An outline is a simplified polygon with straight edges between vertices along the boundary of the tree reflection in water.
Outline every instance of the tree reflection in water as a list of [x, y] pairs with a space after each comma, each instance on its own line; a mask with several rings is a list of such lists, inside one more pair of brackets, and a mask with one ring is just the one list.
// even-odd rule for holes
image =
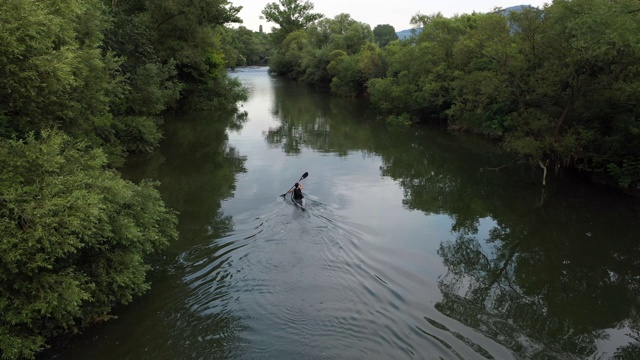
[[[629, 328], [637, 336], [640, 266], [640, 253], [637, 242], [638, 234], [630, 231], [628, 223], [620, 223], [619, 211], [625, 211], [613, 200], [598, 204], [611, 210], [604, 216], [587, 205], [587, 193], [553, 197], [542, 206], [521, 214], [510, 216], [506, 214], [494, 219], [496, 223], [486, 239], [460, 233], [455, 241], [441, 244], [439, 253], [449, 271], [438, 283], [445, 298], [435, 306], [442, 313], [481, 331], [495, 340], [504, 344], [524, 358], [586, 358], [598, 352], [597, 342], [610, 339], [607, 329]], [[625, 345], [618, 355], [637, 353], [637, 345]], [[614, 354], [599, 354], [607, 358]]]
[[[638, 342], [629, 344], [629, 339], [639, 339], [640, 257], [637, 203], [580, 181], [555, 178], [541, 191], [538, 175], [518, 163], [498, 171], [480, 171], [484, 168], [496, 168], [511, 161], [490, 143], [473, 137], [429, 129], [412, 128], [383, 131], [369, 122], [355, 125], [357, 118], [371, 116], [354, 103], [313, 96], [313, 90], [292, 85], [277, 88], [273, 112], [281, 121], [281, 126], [266, 133], [266, 141], [290, 154], [299, 154], [303, 146], [343, 156], [354, 150], [377, 155], [382, 159], [381, 174], [399, 182], [404, 190], [403, 204], [408, 208], [431, 214], [445, 214], [453, 220], [452, 232], [458, 235], [454, 241], [442, 243], [438, 252], [449, 272], [438, 281], [444, 299], [435, 306], [440, 312], [473, 328], [507, 347], [523, 358], [608, 358], [614, 355], [601, 351], [597, 344], [608, 341], [618, 347], [615, 356], [622, 359], [640, 358]], [[612, 339], [609, 329], [622, 329], [629, 335], [622, 339]], [[487, 236], [479, 233], [480, 223], [493, 224]], [[295, 101], [288, 94], [296, 91]]]

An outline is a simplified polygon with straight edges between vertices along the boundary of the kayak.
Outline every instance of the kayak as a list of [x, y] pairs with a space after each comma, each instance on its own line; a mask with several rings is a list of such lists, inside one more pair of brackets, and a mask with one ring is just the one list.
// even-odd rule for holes
[[301, 209], [303, 211], [305, 211], [306, 210], [304, 205], [303, 204], [303, 199], [294, 199], [293, 194], [291, 194], [290, 198], [294, 205], [295, 205]]

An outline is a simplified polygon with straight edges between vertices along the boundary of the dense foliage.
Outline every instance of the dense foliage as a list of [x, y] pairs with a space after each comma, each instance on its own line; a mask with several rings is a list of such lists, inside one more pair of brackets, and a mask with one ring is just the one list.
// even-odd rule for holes
[[255, 32], [250, 30], [243, 26], [240, 26], [236, 29], [223, 27], [217, 28], [218, 31], [223, 33], [224, 45], [225, 65], [230, 68], [245, 66], [267, 66], [273, 48], [273, 44], [269, 35], [263, 32]]
[[367, 79], [384, 75], [383, 63], [381, 50], [373, 41], [373, 34], [369, 25], [356, 21], [347, 14], [340, 14], [332, 19], [325, 18], [317, 21], [303, 30], [298, 30], [291, 33], [275, 48], [269, 63], [270, 71], [279, 74], [314, 84], [329, 85], [335, 94], [347, 97], [353, 97], [363, 92], [365, 84]]
[[272, 29], [272, 35], [273, 39], [276, 44], [280, 44], [288, 34], [305, 28], [315, 21], [322, 18], [322, 14], [313, 12], [314, 4], [307, 0], [279, 0], [275, 2], [268, 3], [262, 11], [261, 17], [270, 22], [276, 23], [279, 27]]
[[521, 6], [518, 11], [465, 14], [447, 18], [439, 14], [413, 16], [412, 23], [422, 31], [407, 40], [387, 42], [383, 37], [386, 27], [376, 26], [374, 40], [368, 26], [343, 15], [314, 22], [304, 29], [291, 32], [275, 50], [270, 63], [271, 71], [316, 84], [329, 84], [334, 94], [347, 97], [367, 95], [389, 123], [438, 122], [453, 130], [462, 130], [479, 134], [495, 139], [521, 159], [543, 169], [543, 184], [548, 171], [572, 168], [590, 173], [623, 189], [640, 190], [640, 103], [634, 100], [640, 98], [640, 6], [635, 0], [557, 0], [541, 9]]
[[394, 27], [388, 24], [382, 24], [376, 26], [373, 30], [374, 40], [380, 47], [384, 47], [390, 42], [396, 40], [399, 38], [395, 31]]
[[137, 185], [122, 179], [115, 171], [106, 169], [106, 158], [101, 150], [88, 150], [71, 138], [58, 132], [43, 131], [39, 140], [31, 135], [25, 140], [10, 140], [0, 143], [0, 166], [3, 170], [0, 179], [2, 194], [0, 198], [0, 230], [2, 234], [0, 245], [0, 285], [3, 290], [0, 299], [0, 350], [3, 358], [27, 357], [40, 349], [46, 339], [63, 331], [73, 331], [85, 325], [110, 318], [109, 311], [114, 304], [125, 304], [149, 287], [144, 278], [149, 266], [144, 261], [146, 256], [166, 246], [168, 241], [176, 238], [176, 216], [165, 208], [153, 183], [145, 182]]
[[[161, 250], [177, 236], [175, 214], [165, 206], [154, 183], [143, 181], [138, 184], [123, 180], [113, 168], [121, 164], [128, 153], [151, 151], [161, 140], [160, 115], [169, 110], [184, 107], [234, 110], [238, 100], [245, 96], [240, 83], [227, 76], [227, 67], [243, 62], [227, 59], [235, 38], [246, 37], [242, 29], [231, 31], [223, 25], [238, 21], [239, 8], [224, 0], [187, 0], [51, 1], [5, 0], [0, 2], [0, 208], [0, 313], [0, 358], [12, 359], [33, 357], [52, 336], [80, 330], [83, 326], [107, 319], [113, 307], [127, 302], [147, 289], [148, 256]], [[246, 50], [245, 63], [266, 61], [263, 35], [261, 49]]]

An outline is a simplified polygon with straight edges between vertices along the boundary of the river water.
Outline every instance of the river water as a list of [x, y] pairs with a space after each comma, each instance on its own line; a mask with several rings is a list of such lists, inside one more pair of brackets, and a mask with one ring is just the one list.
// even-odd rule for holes
[[[167, 117], [164, 142], [157, 152], [142, 159], [133, 159], [124, 172], [129, 179], [153, 178], [161, 181], [160, 189], [167, 205], [179, 211], [180, 237], [156, 262], [151, 291], [115, 313], [119, 318], [95, 327], [44, 354], [55, 359], [582, 359], [636, 358], [640, 352], [640, 231], [638, 202], [572, 178], [550, 176], [547, 187], [540, 185], [541, 172], [516, 163], [500, 169], [512, 160], [481, 139], [429, 128], [393, 129], [380, 124], [365, 100], [334, 99], [322, 91], [268, 75], [264, 67], [234, 73], [251, 91], [239, 114], [201, 113]], [[306, 171], [310, 175], [302, 181], [307, 210], [296, 207], [288, 197], [281, 197]]]

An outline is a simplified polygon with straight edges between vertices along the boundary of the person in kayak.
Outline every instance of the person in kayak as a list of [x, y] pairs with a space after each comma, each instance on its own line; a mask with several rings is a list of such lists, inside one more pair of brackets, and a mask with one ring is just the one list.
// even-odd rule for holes
[[298, 182], [296, 182], [293, 189], [289, 190], [289, 192], [292, 192], [294, 201], [298, 202], [304, 209], [305, 205], [305, 199], [302, 193], [303, 185]]

